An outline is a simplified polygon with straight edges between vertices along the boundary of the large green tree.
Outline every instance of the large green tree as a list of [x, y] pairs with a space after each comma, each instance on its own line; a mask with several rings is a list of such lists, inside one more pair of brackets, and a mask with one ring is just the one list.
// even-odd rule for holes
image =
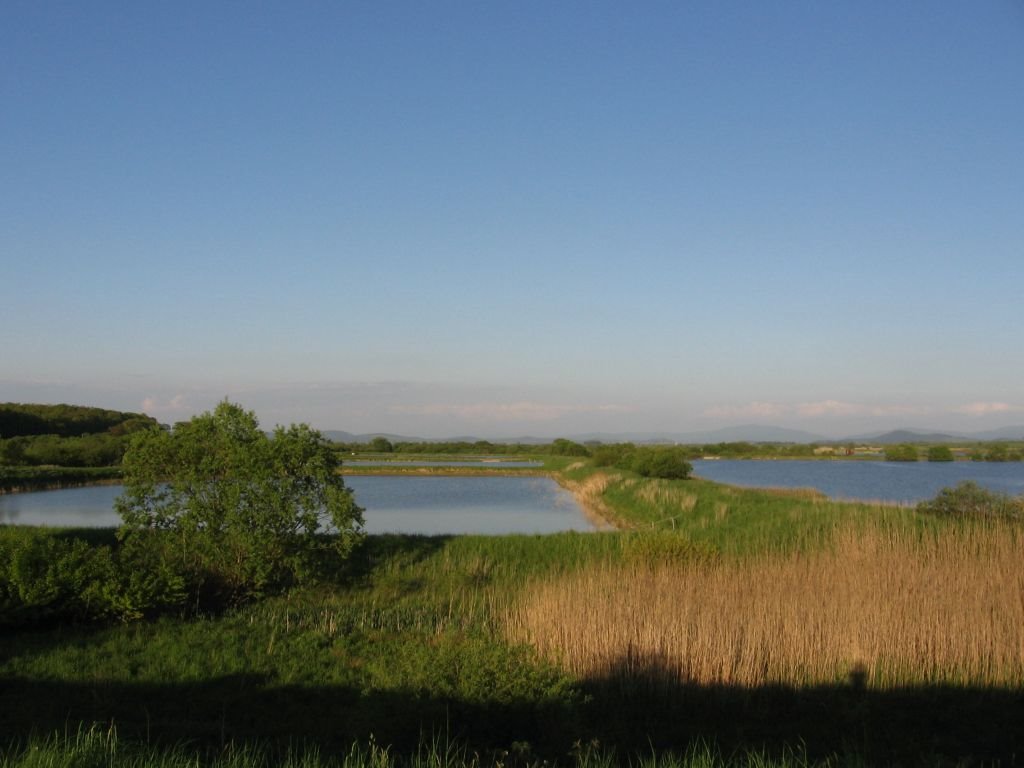
[[261, 430], [254, 414], [226, 401], [211, 411], [175, 426], [172, 430], [154, 429], [134, 437], [123, 461], [125, 490], [116, 505], [124, 523], [119, 534], [129, 549], [140, 554], [140, 563], [168, 565], [183, 575], [198, 593], [236, 599], [308, 580], [328, 564], [346, 556], [360, 534], [363, 514], [338, 472], [340, 461], [319, 433], [303, 424], [277, 428], [271, 437]]

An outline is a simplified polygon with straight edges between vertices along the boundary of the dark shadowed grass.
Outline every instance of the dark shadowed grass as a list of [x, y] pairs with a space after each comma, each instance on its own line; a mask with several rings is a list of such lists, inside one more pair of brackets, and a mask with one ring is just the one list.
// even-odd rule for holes
[[424, 737], [413, 752], [401, 753], [372, 739], [337, 752], [327, 751], [311, 745], [278, 748], [249, 744], [230, 743], [213, 750], [199, 750], [187, 744], [159, 747], [119, 738], [115, 729], [89, 728], [42, 738], [34, 737], [0, 751], [0, 768], [540, 768], [559, 765], [574, 768], [808, 768], [819, 766], [860, 766], [860, 760], [835, 756], [819, 761], [811, 760], [802, 749], [787, 750], [776, 756], [755, 749], [726, 754], [702, 740], [679, 752], [642, 752], [632, 755], [618, 755], [595, 741], [575, 743], [560, 759], [551, 761], [536, 756], [524, 741], [490, 754], [482, 754], [447, 736]]

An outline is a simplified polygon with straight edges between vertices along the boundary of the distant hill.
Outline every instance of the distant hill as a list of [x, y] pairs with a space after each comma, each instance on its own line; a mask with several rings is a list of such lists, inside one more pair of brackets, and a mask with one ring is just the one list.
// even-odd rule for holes
[[677, 442], [696, 444], [706, 444], [723, 442], [782, 443], [802, 443], [825, 442], [829, 439], [821, 435], [805, 431], [773, 426], [761, 425], [740, 425], [715, 430], [682, 434], [677, 436]]
[[972, 435], [975, 439], [982, 440], [1024, 440], [1024, 425], [1011, 426], [983, 432], [973, 433]]
[[[741, 425], [712, 430], [685, 432], [600, 432], [568, 434], [562, 436], [578, 442], [657, 444], [673, 444], [704, 445], [727, 442], [772, 443], [871, 443], [881, 445], [904, 443], [936, 443], [1003, 440], [1024, 440], [1024, 426], [1002, 428], [985, 432], [969, 433], [943, 432], [905, 428], [884, 432], [863, 434], [837, 439], [806, 431], [766, 425]], [[512, 444], [533, 445], [550, 443], [554, 439], [529, 436], [502, 438], [481, 438], [477, 436], [457, 436], [441, 438], [427, 438], [375, 432], [359, 434], [337, 430], [326, 430], [321, 433], [329, 440], [345, 443], [367, 443], [376, 437], [383, 437], [394, 443], [451, 443], [460, 442], [473, 443], [482, 440], [497, 444]]]
[[[590, 442], [614, 443], [629, 442], [641, 444], [671, 443], [704, 444], [745, 441], [749, 442], [794, 443], [825, 442], [827, 438], [813, 433], [777, 427], [754, 425], [746, 425], [707, 431], [683, 433], [655, 432], [634, 432], [612, 433], [603, 432], [568, 434], [562, 436], [574, 441], [583, 443]], [[324, 437], [335, 442], [366, 443], [376, 437], [383, 437], [394, 443], [401, 442], [417, 442], [432, 443], [465, 442], [472, 443], [485, 439], [490, 443], [533, 445], [550, 443], [554, 438], [527, 436], [492, 438], [482, 438], [475, 436], [459, 436], [439, 438], [425, 438], [375, 432], [358, 434], [337, 430], [323, 430]]]
[[328, 440], [342, 443], [367, 443], [378, 437], [383, 437], [393, 443], [474, 443], [483, 440], [496, 444], [522, 444], [526, 445], [547, 444], [551, 442], [553, 438], [521, 437], [517, 438], [483, 438], [465, 435], [439, 438], [427, 438], [390, 433], [376, 432], [358, 434], [340, 430], [322, 430], [321, 434]]
[[688, 432], [626, 433], [592, 433], [580, 435], [568, 435], [572, 439], [580, 442], [597, 441], [608, 443], [622, 442], [645, 443], [677, 443], [693, 445], [701, 445], [728, 442], [774, 443], [799, 443], [824, 442], [828, 439], [820, 435], [804, 431], [772, 426], [758, 425], [741, 425], [713, 430]]
[[979, 432], [966, 433], [952, 432], [932, 432], [921, 430], [905, 428], [882, 433], [876, 433], [857, 435], [835, 442], [869, 442], [879, 444], [914, 443], [938, 443], [988, 441], [1001, 440], [1024, 440], [1024, 426], [1017, 426]]
[[[849, 439], [848, 441], [859, 442], [868, 442], [880, 444], [917, 443], [933, 443], [956, 442], [965, 439], [963, 435], [938, 432], [926, 432], [908, 429], [899, 429], [883, 433], [864, 435]], [[844, 440], [839, 442], [848, 442]]]
[[339, 430], [324, 430], [320, 432], [326, 439], [334, 442], [347, 443], [367, 443], [375, 438], [382, 437], [392, 442], [431, 442], [421, 438], [381, 432], [376, 432], [357, 434]]

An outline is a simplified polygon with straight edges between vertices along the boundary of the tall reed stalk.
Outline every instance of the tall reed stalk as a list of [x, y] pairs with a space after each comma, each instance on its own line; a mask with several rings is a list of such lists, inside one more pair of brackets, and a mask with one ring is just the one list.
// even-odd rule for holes
[[811, 685], [848, 681], [878, 687], [929, 684], [1024, 686], [1024, 529], [1004, 524], [929, 531], [883, 530], [838, 533], [832, 547], [816, 552], [772, 553], [691, 563], [594, 566], [532, 587], [506, 617], [511, 639], [530, 642], [583, 677], [672, 685], [686, 683], [755, 686], [770, 684]]

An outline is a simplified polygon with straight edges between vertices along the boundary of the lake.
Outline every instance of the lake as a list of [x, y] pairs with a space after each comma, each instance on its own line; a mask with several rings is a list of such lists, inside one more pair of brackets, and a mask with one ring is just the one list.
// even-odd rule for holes
[[953, 486], [965, 480], [972, 480], [991, 490], [1014, 495], [1024, 494], [1024, 463], [960, 462], [813, 461], [807, 460], [693, 460], [694, 475], [717, 482], [748, 487], [775, 488], [814, 488], [834, 499], [854, 499], [906, 503], [913, 503], [934, 497], [942, 488]]
[[[353, 476], [345, 478], [346, 484], [354, 490], [357, 502], [365, 509], [366, 532], [372, 533], [467, 534], [549, 533], [561, 531], [592, 531], [595, 527], [587, 520], [572, 494], [547, 477], [436, 477]], [[79, 527], [115, 527], [121, 523], [113, 508], [114, 499], [123, 491], [120, 485], [103, 485], [48, 491], [0, 495], [0, 523]]]

